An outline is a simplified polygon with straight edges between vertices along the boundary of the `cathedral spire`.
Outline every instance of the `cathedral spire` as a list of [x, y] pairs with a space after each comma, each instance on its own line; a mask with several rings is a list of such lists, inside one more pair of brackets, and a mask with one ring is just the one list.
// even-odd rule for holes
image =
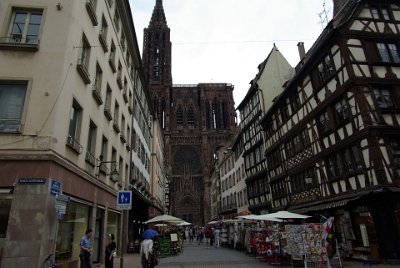
[[153, 10], [153, 11], [149, 27], [159, 26], [163, 26], [168, 27], [167, 24], [166, 18], [163, 6], [163, 4], [162, 0], [156, 0], [156, 4]]

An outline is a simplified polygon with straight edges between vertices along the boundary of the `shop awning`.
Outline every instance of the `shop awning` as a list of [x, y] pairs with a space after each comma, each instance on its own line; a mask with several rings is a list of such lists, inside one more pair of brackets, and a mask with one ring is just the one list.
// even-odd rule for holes
[[137, 189], [135, 187], [131, 187], [132, 193], [141, 198], [144, 202], [150, 206], [154, 206], [154, 205], [150, 199], [149, 199], [145, 196]]
[[393, 193], [400, 192], [400, 187], [386, 187], [378, 186], [372, 189], [370, 188], [364, 190], [358, 191], [348, 195], [339, 197], [336, 197], [329, 200], [321, 200], [306, 204], [296, 205], [290, 206], [287, 210], [297, 213], [302, 213], [314, 211], [317, 211], [345, 206], [349, 202], [354, 201], [363, 197], [369, 194], [375, 194], [391, 192]]
[[315, 204], [310, 204], [303, 206], [294, 206], [288, 209], [292, 212], [301, 213], [303, 213], [311, 211], [318, 211], [328, 209], [345, 206], [348, 202], [353, 201], [360, 198], [360, 196], [356, 196], [358, 197], [354, 197], [340, 200], [331, 202]]

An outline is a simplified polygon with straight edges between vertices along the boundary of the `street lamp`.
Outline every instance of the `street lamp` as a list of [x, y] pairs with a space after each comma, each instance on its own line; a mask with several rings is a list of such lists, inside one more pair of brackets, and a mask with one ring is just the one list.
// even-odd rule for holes
[[97, 167], [99, 170], [100, 172], [100, 167], [104, 164], [111, 163], [113, 167], [111, 172], [109, 172], [111, 173], [106, 175], [110, 175], [110, 178], [114, 183], [118, 181], [119, 179], [119, 173], [117, 168], [118, 166], [118, 162], [116, 161], [102, 161], [103, 157], [103, 155], [100, 155], [99, 157], [100, 161], [99, 165]]

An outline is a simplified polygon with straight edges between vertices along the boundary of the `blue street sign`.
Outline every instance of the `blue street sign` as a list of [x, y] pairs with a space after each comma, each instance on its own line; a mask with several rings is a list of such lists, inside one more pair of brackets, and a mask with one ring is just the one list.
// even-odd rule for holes
[[132, 205], [132, 191], [119, 191], [117, 197], [117, 208], [120, 210], [127, 210], [131, 209]]
[[52, 179], [51, 182], [50, 194], [56, 196], [60, 194], [61, 188], [61, 182], [60, 182], [56, 180]]

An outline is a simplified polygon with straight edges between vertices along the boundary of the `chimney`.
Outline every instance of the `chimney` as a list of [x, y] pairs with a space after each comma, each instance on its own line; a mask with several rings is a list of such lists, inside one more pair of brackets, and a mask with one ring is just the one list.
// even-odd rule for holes
[[337, 14], [346, 3], [349, 0], [333, 0], [333, 16], [334, 18]]
[[297, 44], [300, 58], [300, 61], [304, 59], [305, 55], [306, 55], [304, 46], [304, 42], [300, 42]]

